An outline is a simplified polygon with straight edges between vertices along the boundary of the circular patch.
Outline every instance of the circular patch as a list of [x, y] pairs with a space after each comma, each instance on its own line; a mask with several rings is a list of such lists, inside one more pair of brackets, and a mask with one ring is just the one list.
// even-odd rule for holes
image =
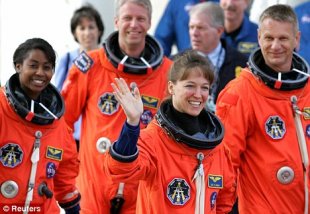
[[106, 152], [107, 150], [111, 146], [111, 142], [108, 138], [104, 137], [102, 137], [98, 139], [96, 143], [96, 147], [98, 152], [101, 153], [101, 154]]
[[144, 124], [146, 125], [149, 124], [153, 117], [153, 115], [151, 111], [149, 110], [144, 110], [143, 114], [141, 116], [140, 121]]
[[175, 178], [168, 184], [167, 191], [167, 196], [170, 202], [174, 205], [179, 205], [181, 206], [185, 204], [190, 198], [190, 187], [186, 181], [187, 180], [179, 178]]
[[212, 211], [214, 208], [215, 208], [217, 196], [217, 192], [213, 192], [210, 197], [210, 207]]
[[310, 125], [307, 125], [306, 128], [306, 136], [309, 137], [310, 137]]
[[56, 172], [56, 167], [55, 163], [51, 162], [48, 162], [46, 166], [46, 177], [49, 178], [53, 178], [55, 176]]
[[2, 164], [6, 167], [8, 167], [13, 168], [17, 166], [22, 162], [23, 156], [23, 152], [21, 148], [18, 144], [10, 143], [7, 144], [0, 148], [0, 160]]
[[6, 198], [14, 198], [17, 194], [19, 189], [17, 183], [15, 181], [9, 180], [4, 182], [3, 182], [1, 186], [1, 194]]
[[282, 184], [288, 184], [292, 182], [294, 178], [294, 172], [292, 168], [287, 166], [284, 166], [279, 169], [277, 173], [277, 177], [278, 181]]

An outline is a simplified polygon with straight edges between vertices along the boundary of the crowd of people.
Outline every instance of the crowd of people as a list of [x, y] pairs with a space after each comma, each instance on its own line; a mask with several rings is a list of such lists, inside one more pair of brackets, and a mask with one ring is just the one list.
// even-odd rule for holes
[[[55, 49], [42, 38], [25, 39], [16, 49], [13, 56], [13, 64], [16, 72], [1, 89], [0, 104], [0, 209], [13, 211], [17, 205], [19, 213], [60, 213], [60, 207], [67, 214], [83, 214], [106, 213], [116, 214], [151, 213], [238, 213], [242, 214], [261, 213], [310, 213], [309, 200], [310, 98], [308, 37], [310, 15], [308, 11], [309, 1], [294, 7], [287, 4], [274, 4], [261, 11], [257, 24], [249, 20], [250, 0], [178, 1], [170, 0], [153, 35], [149, 34], [153, 10], [151, 0], [115, 0], [114, 30], [101, 44], [105, 25], [97, 10], [90, 4], [84, 5], [74, 11], [70, 28], [74, 39], [79, 45], [78, 49], [65, 53], [57, 63]], [[176, 55], [170, 51], [174, 43], [178, 48]]]

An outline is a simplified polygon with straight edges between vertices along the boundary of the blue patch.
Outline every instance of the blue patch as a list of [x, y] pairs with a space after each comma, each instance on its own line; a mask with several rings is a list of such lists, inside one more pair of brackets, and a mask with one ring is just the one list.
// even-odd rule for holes
[[151, 111], [149, 110], [144, 110], [143, 114], [142, 114], [140, 119], [142, 123], [146, 125], [149, 124], [153, 117], [153, 115]]
[[0, 160], [3, 165], [3, 166], [13, 168], [17, 166], [22, 162], [23, 156], [23, 152], [21, 148], [18, 144], [10, 143], [9, 143], [0, 148]]
[[58, 149], [53, 147], [48, 146], [47, 149], [46, 154], [46, 158], [52, 159], [54, 160], [61, 161], [62, 159], [63, 151], [62, 149]]
[[214, 208], [215, 208], [217, 196], [217, 192], [213, 192], [210, 197], [210, 207], [212, 211]]
[[56, 167], [55, 163], [51, 162], [48, 162], [46, 166], [46, 177], [49, 178], [53, 178], [55, 176], [56, 172]]
[[178, 178], [174, 178], [168, 185], [167, 190], [167, 196], [169, 200], [173, 205], [177, 205], [181, 206], [185, 204], [190, 198], [190, 187], [186, 181], [185, 180], [185, 179]]
[[116, 99], [113, 93], [109, 93], [107, 92], [100, 96], [98, 102], [98, 107], [101, 113], [102, 113], [106, 115], [111, 115], [118, 111], [119, 107], [119, 104]]
[[141, 98], [144, 106], [146, 107], [153, 108], [157, 109], [159, 103], [159, 99], [157, 98], [144, 95], [142, 95]]
[[309, 137], [310, 137], [310, 125], [307, 125], [306, 128], [306, 136]]
[[265, 129], [267, 134], [273, 139], [282, 139], [284, 136], [286, 132], [285, 124], [283, 120], [278, 116], [270, 116], [266, 122], [265, 125]]
[[82, 51], [78, 57], [74, 60], [74, 63], [79, 69], [81, 71], [84, 73], [85, 73], [90, 69], [93, 64], [93, 60], [89, 57], [85, 51]]
[[219, 189], [223, 188], [223, 176], [221, 175], [216, 175], [208, 174], [208, 187], [211, 188], [221, 188]]

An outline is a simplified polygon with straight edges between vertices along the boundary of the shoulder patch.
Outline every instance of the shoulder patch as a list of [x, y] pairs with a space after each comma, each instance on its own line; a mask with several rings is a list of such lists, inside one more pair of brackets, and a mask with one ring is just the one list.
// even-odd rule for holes
[[23, 156], [23, 152], [20, 146], [17, 144], [11, 143], [9, 143], [0, 148], [0, 160], [3, 165], [4, 166], [6, 167], [13, 168], [17, 166], [22, 162]]
[[91, 57], [87, 55], [88, 54], [84, 51], [82, 51], [78, 57], [74, 60], [74, 63], [79, 69], [81, 71], [84, 73], [85, 73], [90, 69], [93, 64], [93, 61]]

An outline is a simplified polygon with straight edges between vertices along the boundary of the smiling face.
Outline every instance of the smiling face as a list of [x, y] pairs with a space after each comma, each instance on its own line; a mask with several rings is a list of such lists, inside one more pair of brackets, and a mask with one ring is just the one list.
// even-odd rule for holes
[[209, 93], [210, 84], [209, 80], [204, 77], [199, 67], [193, 67], [195, 68], [190, 68], [191, 70], [188, 75], [186, 79], [182, 80], [179, 80], [174, 83], [171, 81], [168, 82], [168, 90], [171, 95], [172, 93], [172, 100], [173, 106], [177, 111], [188, 114], [192, 116], [198, 116], [205, 106]]
[[128, 2], [120, 7], [118, 15], [115, 19], [115, 25], [119, 32], [119, 44], [122, 50], [126, 51], [132, 49], [137, 49], [142, 52], [145, 46], [145, 39], [147, 32], [150, 28], [151, 22], [148, 12], [146, 8], [138, 4], [132, 2]]
[[28, 52], [27, 56], [22, 63], [17, 63], [15, 67], [16, 70], [19, 75], [19, 79], [21, 87], [30, 98], [35, 100], [46, 87], [49, 83], [52, 77], [54, 70], [53, 66], [48, 60], [46, 56], [42, 50], [38, 49], [33, 49]]
[[300, 38], [300, 33], [296, 31], [292, 23], [281, 21], [281, 22], [270, 18], [266, 18], [261, 24], [258, 31], [258, 38], [262, 53], [266, 64], [271, 68], [276, 71], [290, 71], [291, 67], [293, 53], [294, 49], [298, 46]]

